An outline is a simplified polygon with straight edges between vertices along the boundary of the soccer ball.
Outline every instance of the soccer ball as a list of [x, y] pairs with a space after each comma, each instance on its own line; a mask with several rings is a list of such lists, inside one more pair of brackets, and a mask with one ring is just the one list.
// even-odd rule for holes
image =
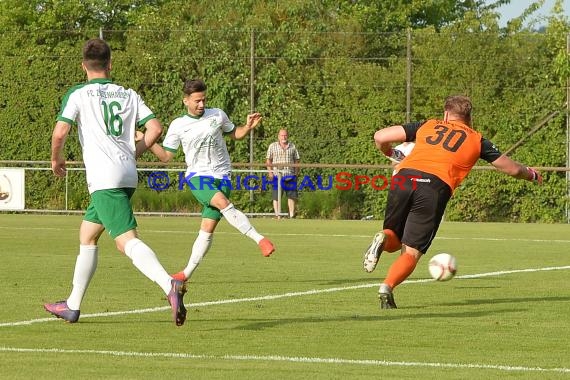
[[452, 279], [456, 273], [457, 269], [457, 265], [455, 257], [449, 254], [445, 253], [441, 253], [432, 257], [429, 262], [428, 266], [429, 272], [432, 278], [438, 281], [447, 281]]

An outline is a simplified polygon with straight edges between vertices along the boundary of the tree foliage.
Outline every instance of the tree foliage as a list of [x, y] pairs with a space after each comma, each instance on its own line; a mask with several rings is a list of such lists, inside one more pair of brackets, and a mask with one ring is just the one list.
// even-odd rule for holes
[[[253, 161], [263, 162], [268, 144], [275, 140], [278, 130], [287, 127], [302, 156], [302, 163], [339, 164], [339, 168], [307, 168], [302, 174], [327, 176], [343, 169], [342, 164], [387, 164], [373, 146], [372, 137], [377, 128], [440, 116], [443, 99], [454, 92], [469, 95], [475, 104], [474, 126], [505, 151], [521, 139], [525, 141], [510, 156], [533, 166], [566, 166], [565, 114], [560, 112], [535, 133], [528, 133], [552, 112], [561, 111], [566, 99], [565, 89], [570, 73], [566, 41], [570, 28], [561, 1], [557, 1], [546, 27], [537, 32], [523, 25], [542, 2], [537, 1], [503, 29], [498, 24], [497, 7], [508, 2], [418, 0], [402, 1], [307, 1], [198, 0], [190, 3], [181, 0], [123, 1], [0, 0], [0, 8], [0, 71], [5, 79], [0, 84], [0, 160], [48, 160], [51, 130], [63, 95], [69, 86], [85, 80], [79, 65], [81, 47], [86, 39], [101, 34], [113, 47], [113, 79], [138, 91], [165, 125], [183, 112], [181, 87], [184, 79], [201, 76], [208, 85], [209, 106], [223, 108], [239, 126], [252, 109], [264, 114], [263, 126], [253, 135]], [[452, 220], [563, 221], [567, 182], [563, 173], [547, 172], [543, 189], [487, 171], [474, 172], [456, 193], [445, 216]], [[366, 187], [353, 192], [303, 192], [300, 207], [307, 216], [356, 218], [370, 214], [382, 215], [387, 194]], [[34, 181], [30, 208], [62, 201], [45, 190], [59, 184], [52, 177]], [[250, 146], [248, 141], [227, 142], [234, 162], [250, 162]], [[68, 160], [81, 160], [81, 152], [74, 130], [65, 149]], [[73, 207], [81, 207], [85, 194], [83, 182], [73, 182]], [[254, 211], [266, 211], [270, 202], [266, 194], [255, 193]], [[359, 174], [390, 174], [388, 169], [359, 169]], [[236, 199], [248, 202], [249, 193], [235, 193]], [[151, 204], [146, 195], [141, 206]], [[149, 153], [142, 160], [156, 160]], [[174, 208], [180, 206], [180, 197], [176, 197]]]

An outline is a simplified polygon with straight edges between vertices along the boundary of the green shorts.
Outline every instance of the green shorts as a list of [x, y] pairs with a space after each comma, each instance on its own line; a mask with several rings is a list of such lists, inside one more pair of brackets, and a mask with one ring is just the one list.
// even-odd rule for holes
[[220, 220], [222, 217], [220, 210], [210, 205], [211, 200], [216, 193], [221, 192], [229, 199], [231, 191], [231, 182], [227, 179], [216, 179], [212, 177], [198, 177], [200, 176], [188, 179], [192, 186], [190, 188], [193, 195], [203, 207], [201, 214], [202, 217], [214, 220]]
[[114, 239], [124, 233], [137, 227], [137, 223], [134, 216], [130, 199], [135, 191], [135, 188], [120, 188], [118, 189], [111, 189], [99, 190], [92, 193], [90, 202], [83, 219], [90, 222], [103, 225], [111, 237]]

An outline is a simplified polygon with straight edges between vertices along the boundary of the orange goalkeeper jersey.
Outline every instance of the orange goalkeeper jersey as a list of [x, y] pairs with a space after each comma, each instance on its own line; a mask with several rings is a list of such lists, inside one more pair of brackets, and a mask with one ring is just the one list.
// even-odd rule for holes
[[[480, 157], [491, 162], [500, 156], [500, 152], [487, 140], [485, 141], [492, 146], [491, 153], [486, 145], [484, 148], [482, 135], [464, 124], [456, 121], [448, 122], [433, 119], [422, 123], [413, 123], [404, 125], [408, 141], [416, 141], [413, 151], [398, 166], [398, 170], [405, 168], [414, 169], [435, 175], [450, 186], [453, 192], [468, 174]], [[486, 151], [482, 156], [482, 150]]]

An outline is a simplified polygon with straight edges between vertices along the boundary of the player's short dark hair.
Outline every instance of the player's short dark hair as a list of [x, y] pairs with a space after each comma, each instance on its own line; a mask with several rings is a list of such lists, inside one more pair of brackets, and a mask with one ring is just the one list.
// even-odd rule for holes
[[208, 89], [204, 81], [200, 79], [191, 79], [184, 82], [183, 91], [185, 95], [190, 95], [193, 93], [200, 92], [204, 92]]
[[471, 121], [472, 105], [470, 98], [466, 96], [460, 95], [453, 95], [446, 98], [444, 106], [444, 110], [460, 118], [464, 121], [470, 124]]
[[87, 69], [95, 71], [103, 71], [109, 68], [111, 57], [111, 50], [108, 44], [103, 40], [99, 38], [94, 38], [89, 40], [84, 44], [83, 51], [83, 62]]

